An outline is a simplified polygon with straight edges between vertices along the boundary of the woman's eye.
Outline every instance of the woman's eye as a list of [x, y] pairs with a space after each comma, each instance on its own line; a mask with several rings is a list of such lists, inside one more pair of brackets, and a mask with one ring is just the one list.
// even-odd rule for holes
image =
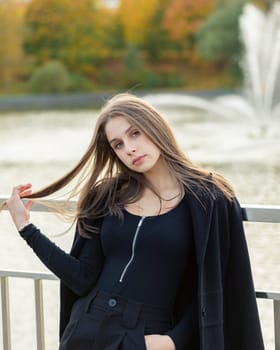
[[114, 149], [118, 149], [117, 150], [121, 148], [122, 144], [123, 143], [118, 143], [114, 145]]
[[132, 136], [135, 137], [133, 136], [137, 136], [141, 133], [137, 130], [136, 130], [132, 132]]

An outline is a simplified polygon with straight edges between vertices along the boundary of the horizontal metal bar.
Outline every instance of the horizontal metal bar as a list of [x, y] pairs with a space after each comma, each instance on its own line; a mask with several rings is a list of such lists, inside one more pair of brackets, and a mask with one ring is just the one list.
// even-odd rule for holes
[[[5, 277], [24, 278], [38, 280], [59, 280], [56, 276], [51, 273], [37, 272], [30, 271], [10, 270], [0, 270], [0, 277]], [[275, 291], [257, 290], [256, 293], [256, 297], [261, 299], [280, 300], [280, 291]]]
[[276, 223], [280, 223], [280, 206], [278, 205], [255, 205], [246, 204], [242, 205], [243, 216], [243, 220], [245, 221], [256, 222], [265, 222]]
[[[55, 205], [62, 207], [66, 207], [70, 209], [73, 209], [77, 203], [78, 202], [73, 200], [71, 201], [62, 200], [48, 199], [40, 199], [39, 202], [34, 201], [34, 203], [32, 206], [31, 210], [37, 212], [51, 212], [55, 211], [55, 208], [51, 208], [52, 204]], [[0, 207], [2, 202], [6, 201], [9, 198], [6, 196], [0, 196]], [[7, 206], [2, 209], [7, 210]], [[23, 201], [27, 201], [27, 199], [23, 199]]]
[[[244, 204], [241, 205], [242, 209], [243, 219], [244, 221], [255, 222], [261, 222], [280, 223], [280, 205], [258, 205]], [[46, 200], [42, 199], [39, 203], [35, 203], [32, 207], [32, 211], [45, 212], [50, 212], [55, 210], [47, 207], [43, 204], [57, 204], [62, 206], [66, 206], [70, 208], [75, 208], [76, 201], [51, 200]], [[0, 204], [9, 198], [6, 196], [0, 196]]]
[[38, 272], [29, 271], [11, 270], [0, 270], [0, 277], [7, 277], [24, 278], [37, 280], [58, 280], [58, 278], [54, 275], [50, 273]]
[[280, 291], [269, 291], [261, 290], [257, 290], [256, 293], [256, 297], [262, 299], [268, 299], [278, 301], [280, 301]]

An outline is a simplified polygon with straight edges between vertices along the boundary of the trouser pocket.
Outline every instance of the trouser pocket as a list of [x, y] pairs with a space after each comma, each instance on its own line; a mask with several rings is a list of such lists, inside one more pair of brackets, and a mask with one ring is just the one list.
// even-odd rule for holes
[[98, 332], [100, 321], [92, 318], [88, 315], [84, 314], [80, 319], [69, 325], [66, 329], [61, 340], [60, 350], [75, 350], [79, 349], [88, 350], [94, 350], [94, 345]]
[[106, 315], [106, 310], [93, 304], [92, 303], [95, 297], [95, 293], [90, 293], [88, 296], [80, 299], [74, 304], [69, 322], [61, 338], [59, 350], [75, 350], [79, 349], [88, 350], [93, 350], [93, 346], [97, 336], [100, 324], [102, 323]]
[[134, 329], [128, 329], [124, 338], [122, 350], [129, 350], [133, 349], [138, 350], [147, 350], [145, 340], [145, 335], [144, 328], [145, 330], [145, 325], [143, 321], [140, 321], [136, 328]]

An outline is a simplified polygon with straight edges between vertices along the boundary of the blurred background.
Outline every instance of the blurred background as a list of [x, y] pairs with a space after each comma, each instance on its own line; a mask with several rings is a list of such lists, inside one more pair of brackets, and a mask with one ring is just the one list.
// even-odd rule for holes
[[[83, 0], [0, 0], [0, 195], [9, 195], [12, 186], [31, 181], [35, 190], [55, 180], [73, 167], [84, 153], [90, 141], [100, 107], [107, 98], [119, 92], [130, 91], [152, 103], [171, 124], [178, 142], [193, 161], [210, 170], [222, 173], [233, 185], [241, 204], [280, 205], [280, 2], [271, 0], [246, 1], [242, 0]], [[280, 224], [246, 223], [245, 227], [256, 289], [280, 290]], [[29, 281], [10, 279], [12, 331], [13, 350], [36, 349], [33, 284]], [[48, 271], [19, 237], [6, 211], [0, 214], [0, 269]], [[44, 282], [46, 325], [46, 350], [56, 349], [58, 342], [58, 282]], [[48, 213], [32, 213], [32, 221], [47, 235], [65, 250], [69, 250], [74, 230], [60, 237], [56, 236], [70, 226]], [[258, 301], [266, 350], [274, 350], [273, 309], [271, 301]], [[0, 350], [2, 331], [0, 327]]]
[[[0, 0], [0, 93], [4, 95], [34, 92], [39, 93], [52, 93], [113, 90], [138, 88], [139, 89], [162, 88], [199, 90], [239, 88], [242, 81], [242, 73], [239, 66], [239, 59], [242, 53], [242, 44], [238, 34], [238, 22], [245, 0], [106, 0], [84, 0], [80, 1], [64, 0]], [[265, 10], [271, 5], [272, 1], [256, 0], [254, 4]], [[53, 75], [60, 78], [52, 80]]]

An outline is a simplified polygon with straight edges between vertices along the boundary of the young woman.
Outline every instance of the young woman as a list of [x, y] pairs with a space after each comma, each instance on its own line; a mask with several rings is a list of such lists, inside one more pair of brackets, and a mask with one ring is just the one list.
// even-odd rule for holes
[[[242, 223], [241, 209], [230, 185], [223, 177], [215, 173], [210, 173], [191, 162], [178, 146], [168, 124], [154, 108], [143, 100], [129, 94], [120, 94], [108, 101], [100, 112], [92, 140], [85, 154], [75, 168], [59, 180], [42, 190], [32, 194], [31, 184], [16, 186], [6, 204], [20, 234], [32, 248], [45, 265], [61, 279], [60, 350], [134, 350], [264, 350], [249, 259]], [[30, 221], [29, 211], [35, 198], [42, 198], [65, 187], [79, 175], [78, 181], [69, 198], [79, 194], [75, 217], [77, 227], [73, 245], [70, 254], [65, 253], [41, 233]], [[30, 198], [24, 205], [22, 198]]]

